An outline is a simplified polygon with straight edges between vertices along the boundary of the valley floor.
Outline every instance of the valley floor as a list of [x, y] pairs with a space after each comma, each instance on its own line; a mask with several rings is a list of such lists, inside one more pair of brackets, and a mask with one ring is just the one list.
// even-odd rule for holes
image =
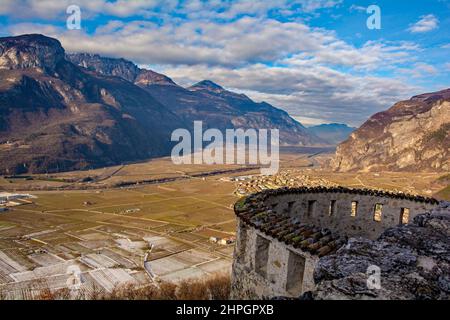
[[25, 192], [36, 196], [0, 214], [0, 297], [7, 298], [23, 297], [23, 289], [64, 288], [74, 282], [74, 273], [79, 281], [110, 293], [117, 285], [126, 284], [144, 286], [157, 279], [176, 282], [191, 278], [203, 278], [217, 273], [230, 271], [234, 245], [235, 225], [233, 205], [240, 196], [265, 189], [283, 186], [318, 185], [341, 185], [355, 187], [380, 188], [432, 196], [445, 186], [435, 182], [440, 174], [392, 173], [345, 174], [328, 172], [320, 168], [330, 155], [309, 149], [304, 152], [286, 153], [282, 155], [280, 173], [273, 177], [261, 177], [257, 169], [234, 166], [175, 166], [166, 158], [147, 162], [81, 172], [71, 172], [52, 175], [35, 175], [28, 177], [0, 177], [0, 190]]

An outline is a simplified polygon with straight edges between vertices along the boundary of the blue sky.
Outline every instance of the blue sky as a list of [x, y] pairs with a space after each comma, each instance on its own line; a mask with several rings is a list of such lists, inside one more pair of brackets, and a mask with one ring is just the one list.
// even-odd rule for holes
[[[28, 33], [41, 33], [58, 38], [67, 51], [89, 52], [114, 57], [124, 57], [140, 65], [168, 75], [181, 85], [186, 86], [204, 79], [210, 79], [232, 90], [245, 93], [257, 101], [266, 101], [287, 111], [304, 124], [340, 122], [358, 126], [374, 113], [386, 109], [396, 101], [421, 93], [450, 87], [450, 0], [401, 0], [367, 1], [335, 0], [213, 1], [141, 0], [130, 1], [84, 0], [0, 0], [0, 36]], [[66, 25], [66, 9], [73, 3], [81, 8], [81, 30], [67, 30]], [[381, 11], [381, 30], [369, 30], [365, 24], [369, 16], [365, 9], [370, 5], [378, 5]]]

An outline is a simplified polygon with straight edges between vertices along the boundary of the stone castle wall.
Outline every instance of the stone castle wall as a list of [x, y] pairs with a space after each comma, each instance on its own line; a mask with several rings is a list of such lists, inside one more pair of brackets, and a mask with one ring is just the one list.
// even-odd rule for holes
[[[334, 240], [352, 237], [360, 237], [375, 239], [388, 228], [413, 221], [414, 217], [439, 205], [436, 200], [399, 194], [397, 195], [374, 191], [339, 188], [327, 190], [323, 188], [303, 189], [288, 189], [262, 192], [240, 201], [242, 207], [235, 206], [238, 222], [237, 239], [234, 256], [232, 276], [232, 287], [231, 298], [236, 299], [262, 299], [276, 296], [299, 297], [303, 292], [315, 290], [313, 274], [320, 257], [317, 251], [301, 248], [299, 243], [288, 241], [284, 237], [287, 232], [276, 233], [282, 238], [276, 236], [266, 225], [261, 225], [258, 217], [266, 211], [271, 217], [286, 216], [295, 224], [290, 227], [290, 233], [301, 225], [314, 226], [314, 232], [332, 231]], [[306, 238], [313, 246], [315, 241], [320, 242], [322, 235], [313, 240], [310, 232]], [[408, 212], [408, 222], [401, 220], [406, 208]], [[380, 210], [376, 219], [374, 219], [376, 206]], [[351, 209], [357, 202], [356, 211]]]
[[[270, 197], [266, 200], [266, 204], [273, 210], [278, 213], [287, 213], [292, 216], [298, 216], [300, 221], [313, 224], [319, 227], [325, 227], [344, 235], [351, 237], [360, 236], [375, 240], [385, 229], [401, 224], [402, 208], [409, 209], [409, 216], [408, 221], [412, 221], [415, 216], [433, 208], [436, 204], [429, 203], [407, 199], [394, 198], [383, 196], [378, 196], [346, 193], [324, 192], [320, 193], [288, 194]], [[381, 215], [381, 221], [374, 221], [375, 204], [382, 204]], [[352, 217], [352, 201], [357, 203], [356, 215]], [[330, 215], [330, 209], [331, 201], [335, 201], [333, 211]], [[311, 210], [307, 208], [313, 206]]]

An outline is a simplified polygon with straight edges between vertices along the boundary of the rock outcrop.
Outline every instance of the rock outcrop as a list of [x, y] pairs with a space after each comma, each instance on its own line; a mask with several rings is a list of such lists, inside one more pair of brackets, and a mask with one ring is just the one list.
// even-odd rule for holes
[[344, 142], [337, 147], [336, 155], [331, 164], [333, 169], [339, 171], [378, 171], [382, 170], [397, 171], [450, 171], [450, 89], [442, 91], [420, 95], [398, 103], [386, 111], [378, 113], [373, 116], [357, 130]]
[[49, 38], [41, 35], [27, 35], [29, 36], [15, 37], [10, 37], [2, 38], [0, 42], [0, 69], [16, 70], [32, 68], [40, 72], [54, 73], [57, 66], [60, 63], [64, 60], [64, 50], [56, 39]]
[[[314, 277], [317, 284], [316, 289], [304, 297], [308, 298], [312, 296], [315, 299], [403, 299], [407, 300], [416, 299], [450, 299], [450, 203], [442, 203], [439, 207], [429, 212], [416, 216], [411, 224], [400, 226], [386, 230], [375, 242], [362, 238], [350, 238], [348, 243], [334, 254], [325, 257], [320, 260], [315, 270]], [[369, 266], [379, 268], [380, 273], [380, 288], [367, 284], [370, 275]]]

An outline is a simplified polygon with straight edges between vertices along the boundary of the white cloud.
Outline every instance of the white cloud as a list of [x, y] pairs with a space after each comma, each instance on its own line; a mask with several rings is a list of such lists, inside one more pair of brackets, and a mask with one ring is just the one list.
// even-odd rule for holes
[[429, 14], [427, 15], [421, 16], [421, 19], [413, 25], [412, 24], [408, 30], [413, 33], [422, 33], [431, 31], [437, 28], [438, 28], [439, 22], [438, 18], [436, 18], [433, 14]]
[[421, 62], [416, 62], [418, 63], [414, 63], [411, 67], [407, 68], [402, 68], [398, 69], [398, 72], [416, 78], [423, 78], [437, 75], [439, 72], [435, 67], [429, 64]]
[[193, 0], [188, 1], [174, 0], [81, 0], [74, 1], [70, 0], [1, 0], [0, 5], [0, 15], [6, 15], [17, 18], [41, 18], [51, 20], [56, 20], [64, 17], [66, 9], [69, 5], [75, 4], [80, 6], [84, 19], [89, 19], [101, 14], [119, 17], [128, 17], [135, 16], [148, 17], [157, 15], [162, 16], [169, 13], [176, 14], [186, 14], [189, 18], [228, 19], [233, 19], [239, 16], [246, 15], [262, 17], [270, 11], [282, 11], [284, 15], [290, 15], [301, 12], [311, 14], [321, 9], [334, 7], [341, 4], [343, 0], [282, 0], [260, 1], [238, 0], [234, 1], [224, 0], [213, 0], [209, 1]]
[[352, 4], [349, 9], [350, 12], [354, 11], [365, 12], [366, 12], [367, 9], [368, 8], [363, 6]]
[[315, 11], [319, 9], [335, 7], [343, 2], [343, 0], [305, 0], [301, 1], [298, 1], [302, 3], [302, 9], [307, 12], [311, 12]]
[[69, 5], [77, 4], [81, 9], [83, 19], [88, 19], [99, 14], [103, 14], [112, 15], [118, 17], [127, 17], [136, 15], [147, 16], [157, 7], [161, 6], [167, 11], [171, 10], [176, 6], [178, 1], [170, 0], [138, 0], [134, 1], [120, 0], [109, 1], [105, 0], [60, 0], [56, 1], [52, 0], [2, 0], [0, 3], [0, 15], [6, 15], [17, 18], [40, 18], [52, 20], [66, 16], [66, 10]]

